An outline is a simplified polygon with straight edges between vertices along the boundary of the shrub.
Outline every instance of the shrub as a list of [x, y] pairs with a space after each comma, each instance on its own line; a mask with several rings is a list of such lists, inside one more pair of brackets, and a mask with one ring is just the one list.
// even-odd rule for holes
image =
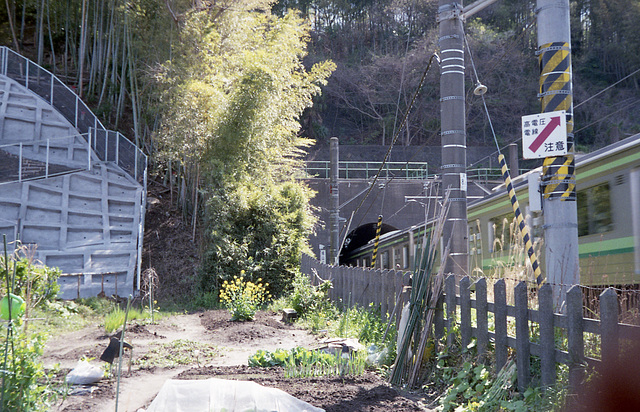
[[258, 278], [269, 284], [268, 289], [271, 294], [277, 297], [290, 291], [299, 265], [301, 254], [306, 247], [306, 240], [312, 224], [308, 203], [309, 194], [307, 190], [293, 183], [288, 183], [259, 186], [249, 183], [238, 183], [211, 190], [207, 203], [207, 224], [200, 280], [202, 291], [209, 292], [220, 289], [224, 281], [231, 282], [239, 270], [244, 270], [246, 279], [255, 283]]
[[324, 312], [330, 304], [328, 297], [328, 293], [332, 286], [331, 281], [326, 281], [317, 286], [312, 286], [307, 276], [297, 273], [293, 282], [293, 291], [287, 298], [291, 307], [297, 311], [300, 316], [304, 315], [311, 312]]
[[[61, 272], [58, 268], [51, 268], [43, 265], [31, 258], [26, 254], [22, 254], [23, 248], [19, 248], [13, 255], [9, 256], [8, 265], [4, 262], [4, 256], [0, 256], [0, 267], [7, 268], [10, 274], [16, 273], [13, 288], [13, 293], [24, 298], [27, 303], [28, 307], [34, 307], [46, 301], [51, 301], [55, 299], [59, 291], [59, 286], [56, 282]], [[1, 286], [3, 291], [7, 291], [6, 277], [3, 276]]]
[[39, 359], [43, 352], [45, 339], [43, 334], [35, 333], [26, 334], [14, 325], [14, 331], [12, 336], [8, 336], [6, 326], [0, 327], [0, 332], [8, 338], [0, 346], [0, 360], [4, 364], [2, 384], [3, 391], [0, 411], [28, 411], [45, 410], [55, 394], [48, 384], [49, 377]]

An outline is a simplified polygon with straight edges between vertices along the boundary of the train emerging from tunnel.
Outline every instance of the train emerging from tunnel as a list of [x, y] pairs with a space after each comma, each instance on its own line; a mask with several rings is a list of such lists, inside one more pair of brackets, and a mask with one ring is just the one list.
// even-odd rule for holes
[[[580, 273], [580, 284], [585, 285], [601, 286], [620, 285], [640, 285], [640, 133], [588, 154], [576, 155], [576, 176]], [[533, 280], [533, 273], [526, 265], [526, 255], [516, 228], [512, 206], [504, 185], [495, 186], [485, 197], [468, 202], [468, 230], [470, 274], [499, 277], [509, 265], [522, 267], [523, 280]], [[401, 230], [383, 225], [377, 251], [376, 267], [384, 269], [398, 269], [413, 270], [416, 246], [433, 225], [433, 220]], [[537, 211], [529, 196], [539, 196], [538, 190], [529, 190], [530, 176], [540, 176], [541, 167], [511, 179], [532, 237], [544, 276], [544, 229], [543, 212]], [[340, 264], [354, 266], [371, 266], [373, 254], [376, 223], [369, 223], [350, 233], [340, 254]]]

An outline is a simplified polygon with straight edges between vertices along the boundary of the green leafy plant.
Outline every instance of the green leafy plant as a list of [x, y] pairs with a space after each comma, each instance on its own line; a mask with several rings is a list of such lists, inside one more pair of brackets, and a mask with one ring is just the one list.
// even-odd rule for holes
[[[2, 383], [4, 390], [0, 410], [7, 411], [27, 411], [46, 410], [57, 394], [50, 382], [52, 374], [46, 371], [40, 359], [44, 350], [45, 336], [39, 333], [26, 333], [19, 327], [14, 329], [12, 340], [6, 345], [0, 345], [0, 359], [6, 360], [6, 368], [2, 375]], [[6, 326], [1, 326], [0, 333], [6, 334]]]
[[300, 316], [313, 312], [321, 312], [327, 309], [330, 304], [328, 297], [328, 293], [332, 286], [331, 281], [324, 281], [317, 286], [311, 285], [308, 277], [298, 272], [293, 280], [293, 291], [288, 295], [287, 300], [292, 308], [296, 310]]
[[255, 283], [244, 280], [244, 271], [242, 271], [240, 277], [236, 276], [232, 282], [224, 281], [220, 294], [220, 298], [230, 312], [234, 321], [245, 321], [253, 319], [258, 309], [270, 296], [266, 289], [268, 283], [262, 284], [260, 279]]
[[364, 372], [366, 363], [366, 355], [363, 351], [351, 353], [342, 353], [342, 351], [337, 351], [333, 353], [329, 353], [318, 350], [311, 350], [301, 347], [297, 347], [290, 350], [278, 349], [274, 352], [259, 350], [254, 355], [249, 358], [249, 366], [254, 367], [269, 367], [280, 366], [285, 368], [285, 377], [291, 377], [296, 378], [318, 376], [328, 376], [360, 375]]
[[0, 267], [4, 267], [8, 272], [12, 274], [12, 285], [7, 285], [8, 277], [3, 277], [0, 286], [4, 292], [11, 286], [12, 293], [22, 297], [26, 303], [26, 317], [28, 318], [32, 309], [41, 304], [55, 300], [59, 290], [59, 286], [56, 282], [61, 273], [59, 269], [46, 266], [34, 258], [35, 250], [22, 244], [18, 244], [13, 254], [6, 256], [0, 256]]
[[259, 350], [253, 355], [249, 358], [248, 362], [249, 366], [254, 367], [265, 367], [284, 366], [287, 359], [289, 358], [290, 352], [284, 349], [277, 349], [273, 352], [263, 350]]

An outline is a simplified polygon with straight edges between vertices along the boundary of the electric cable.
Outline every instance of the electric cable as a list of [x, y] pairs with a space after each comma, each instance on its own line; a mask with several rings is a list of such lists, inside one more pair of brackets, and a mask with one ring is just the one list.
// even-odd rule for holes
[[[521, 212], [516, 193], [511, 182], [511, 179], [504, 155], [501, 152], [486, 103], [483, 91], [480, 95], [496, 146], [499, 154], [498, 158], [501, 166], [505, 187], [509, 196], [516, 220], [526, 248], [528, 257], [530, 262], [538, 285], [542, 283], [543, 279], [541, 271], [528, 228]], [[476, 79], [477, 84], [481, 84], [476, 70], [475, 65], [471, 51], [467, 41], [467, 37], [465, 34], [464, 39]]]
[[[408, 54], [410, 44], [411, 34], [413, 26], [413, 21], [411, 19], [408, 32], [406, 45], [405, 52], [405, 58], [403, 61], [398, 97], [396, 107], [396, 112], [394, 117], [393, 134], [396, 130], [396, 126], [402, 93], [406, 68], [406, 57]], [[416, 0], [414, 0], [412, 4], [412, 8], [415, 8], [415, 4]]]
[[623, 81], [640, 72], [640, 69], [635, 70], [635, 71], [616, 82], [597, 93], [593, 95], [585, 100], [574, 106], [574, 109], [605, 92]]
[[[426, 68], [414, 93], [406, 111], [401, 123], [392, 140], [382, 162], [378, 171], [374, 177], [374, 179], [365, 195], [356, 208], [354, 213], [358, 212], [370, 194], [382, 171], [387, 161], [392, 149], [398, 138], [406, 122], [411, 109], [418, 95], [421, 90], [434, 59], [436, 59], [439, 63], [439, 56], [435, 53], [433, 53], [430, 58]], [[362, 217], [357, 226], [359, 226], [364, 217]]]
[[608, 118], [609, 117], [629, 108], [640, 102], [640, 99], [638, 99], [628, 104], [617, 110], [604, 116], [593, 122], [575, 131], [574, 133], [577, 133], [587, 128], [592, 126], [597, 123]]
[[[598, 96], [627, 79], [639, 73], [640, 73], [640, 69], [638, 69], [616, 82], [608, 86], [602, 90], [596, 93], [578, 104], [574, 105], [574, 113], [576, 108]], [[616, 111], [606, 115], [575, 131], [574, 130], [574, 135], [581, 131], [611, 116], [627, 109], [640, 101], [640, 100], [637, 100], [632, 103], [627, 105], [620, 109]], [[494, 155], [489, 155], [475, 162], [468, 167], [472, 167], [493, 156]], [[502, 148], [505, 148], [509, 145], [519, 140], [521, 138], [517, 137], [507, 141], [507, 144]], [[500, 153], [500, 149], [498, 147], [498, 153]]]

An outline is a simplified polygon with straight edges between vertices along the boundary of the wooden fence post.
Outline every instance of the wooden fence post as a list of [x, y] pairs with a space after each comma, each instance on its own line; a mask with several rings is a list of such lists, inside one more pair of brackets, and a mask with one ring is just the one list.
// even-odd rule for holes
[[411, 293], [411, 289], [407, 287], [409, 286], [413, 287], [411, 273], [407, 272], [399, 272], [401, 275], [402, 283], [402, 287], [401, 289], [403, 306], [410, 301]]
[[387, 322], [387, 317], [388, 305], [386, 297], [386, 279], [391, 275], [392, 271], [383, 271], [378, 281], [380, 286], [377, 288], [380, 313], [381, 318], [382, 322]]
[[343, 281], [344, 277], [343, 275], [344, 271], [344, 267], [340, 266], [338, 269], [334, 271], [334, 275], [333, 288], [334, 292], [333, 294], [334, 298], [334, 302], [339, 303], [344, 301], [343, 294]]
[[379, 308], [379, 300], [378, 293], [379, 285], [383, 270], [379, 270], [377, 271], [372, 271], [369, 280], [369, 284], [368, 291], [367, 295], [369, 296], [368, 302], [364, 302], [368, 308], [371, 304], [371, 309], [375, 310]]
[[445, 292], [446, 314], [447, 314], [445, 323], [447, 328], [447, 335], [446, 339], [447, 343], [447, 346], [452, 346], [454, 342], [453, 327], [456, 321], [456, 308], [455, 275], [448, 275], [445, 280]]
[[516, 326], [516, 358], [518, 389], [523, 394], [530, 382], [530, 349], [528, 317], [528, 309], [527, 286], [525, 282], [519, 282], [514, 291], [515, 314]]
[[485, 278], [481, 278], [475, 282], [476, 296], [476, 324], [477, 322], [476, 333], [478, 354], [481, 356], [485, 355], [487, 348], [489, 339], [488, 334], [488, 316], [487, 293], [487, 286]]
[[350, 284], [349, 295], [349, 308], [355, 307], [357, 303], [357, 296], [356, 292], [359, 284], [359, 280], [360, 274], [366, 269], [362, 268], [357, 268], [353, 267], [349, 269]]
[[360, 273], [359, 280], [360, 284], [356, 292], [359, 298], [357, 300], [358, 304], [361, 308], [365, 308], [370, 285], [369, 280], [372, 273], [377, 269], [368, 269], [364, 270]]
[[471, 311], [470, 288], [470, 280], [468, 276], [464, 276], [460, 281], [459, 285], [460, 287], [460, 317], [461, 325], [460, 329], [461, 333], [461, 339], [462, 349], [465, 349], [471, 341], [472, 328], [471, 323]]
[[343, 279], [343, 309], [349, 307], [350, 303], [350, 293], [351, 271], [351, 267], [343, 267], [342, 271]]
[[543, 387], [551, 387], [555, 384], [556, 378], [555, 345], [553, 297], [553, 292], [552, 287], [549, 283], [545, 283], [538, 292], [540, 347], [541, 367], [541, 382]]
[[602, 361], [604, 365], [616, 365], [618, 361], [619, 346], [618, 313], [618, 299], [617, 294], [612, 288], [608, 288], [600, 294], [600, 310], [601, 332], [601, 341]]
[[568, 333], [569, 372], [569, 386], [572, 393], [576, 393], [578, 388], [582, 381], [584, 376], [584, 370], [582, 365], [584, 358], [583, 314], [582, 297], [582, 292], [579, 285], [574, 285], [567, 291], [566, 298]]
[[507, 319], [506, 296], [506, 288], [504, 279], [500, 279], [494, 283], [494, 306], [495, 328], [495, 351], [496, 373], [499, 373], [506, 363], [507, 359]]
[[395, 307], [397, 299], [395, 292], [395, 272], [389, 274], [389, 276], [384, 279], [385, 297], [387, 304], [387, 317], [388, 315], [387, 322], [390, 319], [394, 310], [401, 310]]
[[396, 298], [398, 303], [398, 307], [396, 313], [396, 325], [399, 325], [402, 313], [402, 309], [404, 308], [404, 298], [402, 297], [403, 289], [403, 276], [401, 272], [395, 272], [395, 280], [394, 289]]

